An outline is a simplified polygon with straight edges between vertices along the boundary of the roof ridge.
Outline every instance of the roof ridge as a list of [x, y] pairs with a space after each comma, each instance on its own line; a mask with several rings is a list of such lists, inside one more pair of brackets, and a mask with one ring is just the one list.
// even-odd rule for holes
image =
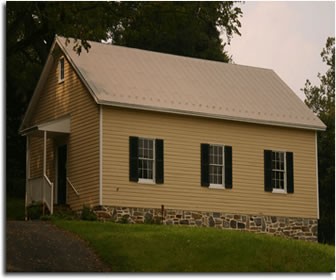
[[[246, 65], [221, 61], [216, 60], [212, 60], [203, 58], [188, 56], [176, 54], [151, 50], [141, 49], [142, 48], [131, 47], [102, 42], [87, 40], [90, 43], [106, 46], [117, 47], [115, 48], [120, 48], [137, 51], [151, 53], [159, 55], [175, 57], [181, 59], [193, 60], [201, 62], [210, 63], [217, 63], [223, 65], [227, 65], [237, 67], [244, 67], [256, 69], [260, 70], [273, 71], [274, 73], [274, 70], [270, 68], [253, 66], [251, 65]], [[56, 35], [59, 38], [76, 40], [76, 38], [68, 37], [67, 37]]]

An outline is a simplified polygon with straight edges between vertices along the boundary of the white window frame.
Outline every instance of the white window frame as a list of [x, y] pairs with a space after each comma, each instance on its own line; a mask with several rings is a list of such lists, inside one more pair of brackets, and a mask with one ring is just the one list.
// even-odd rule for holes
[[[153, 142], [153, 160], [152, 158], [153, 163], [152, 170], [152, 174], [153, 178], [151, 179], [144, 178], [140, 178], [140, 176], [139, 175], [138, 182], [138, 183], [151, 184], [155, 184], [155, 162], [156, 164], [155, 157], [156, 159], [155, 150], [155, 139], [151, 138], [141, 137], [137, 138], [140, 140], [148, 140]], [[148, 160], [148, 158], [141, 158], [139, 155], [138, 157], [138, 161], [142, 159], [143, 160]], [[138, 148], [139, 150], [139, 145]]]
[[210, 182], [211, 179], [210, 174], [210, 166], [221, 166], [219, 165], [211, 164], [209, 161], [209, 188], [216, 189], [225, 189], [225, 145], [221, 144], [209, 144], [209, 154], [210, 152], [210, 147], [214, 147], [214, 146], [223, 148], [222, 149], [222, 184], [215, 184]]
[[[287, 193], [287, 168], [286, 155], [286, 151], [276, 150], [272, 150], [272, 193], [288, 194]], [[284, 174], [284, 189], [276, 188], [273, 187], [273, 172], [283, 172]], [[284, 159], [284, 170], [277, 169], [273, 169], [273, 153], [283, 153]]]
[[[60, 83], [64, 82], [65, 78], [65, 60], [64, 56], [62, 56], [59, 58], [58, 67], [58, 82]], [[62, 60], [63, 62], [63, 78], [62, 75]]]

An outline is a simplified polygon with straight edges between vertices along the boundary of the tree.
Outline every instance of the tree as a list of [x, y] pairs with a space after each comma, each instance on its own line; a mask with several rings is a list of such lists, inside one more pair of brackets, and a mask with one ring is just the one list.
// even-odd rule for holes
[[18, 130], [29, 101], [31, 97], [56, 34], [82, 39], [77, 46], [78, 53], [82, 47], [88, 50], [89, 46], [87, 40], [98, 40], [107, 39], [108, 35], [106, 31], [112, 25], [120, 21], [114, 13], [116, 2], [59, 2], [7, 2], [6, 7], [6, 81], [6, 179], [7, 191], [14, 195], [22, 195], [24, 191], [25, 165], [25, 138], [18, 135]]
[[234, 2], [129, 2], [125, 2], [123, 8], [130, 12], [125, 17], [121, 18], [120, 24], [116, 26], [113, 31], [113, 41], [115, 44], [155, 51], [193, 57], [203, 58], [213, 60], [228, 62], [230, 58], [224, 50], [224, 45], [220, 37], [220, 32], [226, 33], [228, 43], [234, 34], [240, 34], [238, 29], [241, 25], [238, 18], [242, 15], [241, 9], [234, 6]]
[[6, 101], [6, 166], [7, 190], [14, 194], [23, 193], [25, 173], [25, 138], [18, 135], [18, 130], [29, 101], [36, 85], [54, 38], [56, 34], [77, 39], [75, 50], [79, 56], [82, 50], [89, 51], [90, 47], [89, 40], [96, 41], [112, 41], [116, 44], [183, 55], [224, 61], [228, 61], [229, 57], [224, 51], [224, 45], [219, 37], [219, 30], [225, 32], [229, 41], [233, 34], [240, 34], [238, 30], [240, 26], [239, 17], [243, 14], [239, 8], [234, 8], [232, 2], [213, 2], [209, 3], [195, 2], [166, 2], [67, 2], [57, 1], [55, 2], [7, 2], [6, 7]]
[[325, 47], [321, 53], [322, 60], [330, 67], [324, 75], [318, 74], [320, 82], [320, 86], [313, 86], [309, 80], [306, 81], [304, 91], [306, 98], [305, 102], [324, 123], [327, 127], [326, 131], [318, 132], [318, 158], [319, 180], [319, 201], [320, 209], [319, 232], [319, 242], [335, 243], [335, 238], [335, 165], [335, 38], [328, 37]]

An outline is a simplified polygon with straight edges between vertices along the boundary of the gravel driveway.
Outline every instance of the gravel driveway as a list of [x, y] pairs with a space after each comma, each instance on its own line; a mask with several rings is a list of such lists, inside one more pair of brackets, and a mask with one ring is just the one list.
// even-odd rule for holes
[[108, 267], [101, 262], [93, 251], [89, 247], [87, 243], [71, 233], [61, 230], [51, 223], [39, 221], [7, 221], [6, 226], [6, 271], [9, 272], [109, 272]]

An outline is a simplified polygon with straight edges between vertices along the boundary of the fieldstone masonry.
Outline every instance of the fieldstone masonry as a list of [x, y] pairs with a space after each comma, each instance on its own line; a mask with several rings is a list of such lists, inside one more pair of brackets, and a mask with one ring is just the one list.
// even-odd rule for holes
[[139, 208], [103, 206], [100, 206], [93, 209], [100, 220], [112, 220], [117, 222], [130, 223], [160, 223], [168, 225], [185, 225], [199, 227], [213, 227], [231, 230], [236, 230], [263, 233], [290, 238], [317, 242], [317, 219], [288, 217], [268, 216], [237, 214], [232, 214], [217, 212], [207, 212], [165, 209]]

